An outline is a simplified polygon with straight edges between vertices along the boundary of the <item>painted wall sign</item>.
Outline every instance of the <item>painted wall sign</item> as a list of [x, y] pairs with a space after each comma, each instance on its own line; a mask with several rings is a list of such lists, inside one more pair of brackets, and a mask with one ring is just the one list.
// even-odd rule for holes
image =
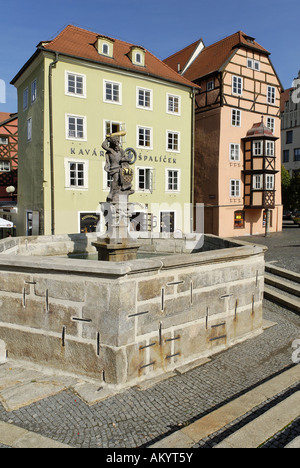
[[[137, 161], [143, 162], [165, 164], [177, 164], [177, 158], [172, 157], [165, 155], [158, 156], [146, 155], [137, 152]], [[74, 147], [70, 147], [70, 154], [76, 156], [93, 156], [103, 158], [105, 158], [105, 151], [95, 148], [91, 149], [77, 149]]]

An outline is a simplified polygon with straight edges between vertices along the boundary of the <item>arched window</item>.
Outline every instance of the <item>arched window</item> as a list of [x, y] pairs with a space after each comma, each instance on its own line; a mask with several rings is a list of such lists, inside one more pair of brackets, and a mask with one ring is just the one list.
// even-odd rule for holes
[[104, 43], [102, 46], [102, 53], [106, 55], [108, 55], [109, 51], [109, 47], [108, 44]]

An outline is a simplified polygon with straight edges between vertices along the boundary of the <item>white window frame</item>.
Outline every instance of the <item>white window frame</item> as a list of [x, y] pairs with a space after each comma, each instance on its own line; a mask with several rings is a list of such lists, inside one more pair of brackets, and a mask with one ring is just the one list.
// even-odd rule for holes
[[27, 119], [26, 128], [26, 130], [27, 142], [31, 142], [32, 140], [32, 117], [31, 117]]
[[[86, 75], [77, 73], [72, 71], [66, 71], [65, 74], [65, 94], [69, 96], [81, 98], [86, 98]], [[69, 78], [70, 76], [74, 76], [75, 80], [75, 90], [74, 92], [70, 91], [69, 90]], [[75, 91], [77, 87], [76, 82], [78, 78], [82, 78], [82, 94]]]
[[102, 162], [102, 173], [103, 191], [110, 191], [110, 187], [109, 182], [111, 182], [113, 178], [109, 174], [109, 173], [105, 171], [104, 166], [105, 168], [105, 162]]
[[262, 140], [254, 140], [252, 144], [252, 152], [253, 156], [263, 156], [264, 152], [264, 141]]
[[232, 143], [230, 143], [229, 148], [229, 160], [232, 162], [236, 162], [240, 161], [240, 144]]
[[232, 78], [232, 94], [238, 96], [242, 96], [243, 92], [243, 78], [239, 76], [235, 75], [233, 75]]
[[276, 103], [276, 87], [268, 85], [267, 88], [267, 103], [271, 105], [275, 105]]
[[34, 104], [36, 102], [37, 96], [37, 79], [34, 79], [31, 84], [31, 104]]
[[260, 61], [248, 58], [247, 59], [247, 68], [251, 69], [255, 71], [260, 71]]
[[[103, 102], [118, 105], [122, 105], [122, 83], [109, 80], [103, 80]], [[112, 87], [112, 99], [108, 99], [107, 96], [106, 91], [107, 93], [107, 85], [111, 85]], [[118, 100], [113, 99], [114, 94], [113, 89], [114, 85], [118, 87]]]
[[230, 198], [239, 198], [241, 195], [241, 183], [240, 179], [230, 179]]
[[[241, 126], [241, 121], [242, 115], [241, 110], [237, 109], [232, 109], [231, 112], [231, 126], [233, 127], [240, 128]], [[234, 115], [235, 113], [235, 117], [234, 119]]]
[[[103, 55], [108, 56], [110, 55], [110, 48], [108, 43], [104, 42], [102, 45], [102, 46], [101, 50]], [[106, 51], [103, 49], [107, 48], [107, 50]]]
[[[115, 125], [119, 126], [119, 130], [117, 131], [121, 131], [124, 130], [125, 132], [125, 124], [124, 122], [106, 119], [104, 119], [103, 124], [103, 131], [104, 139], [106, 138], [107, 132], [107, 124], [109, 123], [111, 128], [110, 129], [110, 133], [112, 133], [112, 125]], [[126, 135], [124, 136], [120, 136], [120, 142], [121, 144], [125, 143], [126, 139]]]
[[[87, 120], [86, 116], [69, 114], [65, 114], [66, 130], [66, 138], [67, 140], [80, 141], [87, 141]], [[74, 117], [75, 121], [75, 129], [76, 135], [74, 136], [70, 136], [69, 134], [70, 130], [69, 125], [69, 119]], [[77, 125], [77, 120], [82, 118], [83, 122], [83, 137], [80, 137], [76, 136], [78, 132]]]
[[[153, 167], [139, 166], [140, 167], [136, 167], [136, 191], [139, 192], [143, 192], [152, 193], [153, 191], [153, 175], [154, 177]], [[140, 171], [144, 171], [145, 188], [141, 188], [140, 185]]]
[[262, 190], [263, 188], [263, 174], [254, 174], [253, 177], [253, 190]]
[[271, 157], [275, 157], [275, 142], [270, 140], [267, 140], [266, 143], [266, 156]]
[[159, 231], [162, 232], [166, 232], [168, 233], [173, 231], [162, 231], [161, 228], [161, 215], [164, 213], [174, 213], [174, 232], [176, 231], [177, 213], [175, 210], [160, 210], [159, 213]]
[[6, 160], [0, 160], [0, 172], [10, 172], [11, 170], [11, 168], [10, 161]]
[[265, 190], [274, 190], [275, 183], [275, 179], [274, 174], [265, 174]]
[[[181, 96], [169, 93], [167, 93], [166, 98], [166, 113], [173, 115], [180, 116], [181, 114]], [[173, 101], [172, 106], [174, 110], [174, 99], [177, 99], [178, 103], [178, 111], [170, 110], [169, 107], [170, 100], [172, 100]]]
[[23, 111], [24, 111], [28, 109], [29, 101], [29, 91], [28, 87], [26, 87], [23, 92]]
[[206, 87], [207, 87], [207, 91], [211, 91], [214, 90], [215, 87], [214, 80], [210, 80], [209, 82], [208, 80]]
[[0, 145], [8, 145], [9, 143], [9, 138], [5, 136], [0, 136]]
[[[78, 160], [75, 158], [65, 158], [64, 162], [65, 170], [65, 189], [69, 190], [84, 191], [88, 190], [88, 181], [89, 161], [87, 160]], [[71, 164], [77, 164], [75, 165], [82, 164], [83, 166], [83, 185], [71, 185], [71, 177], [70, 173], [71, 169]]]
[[[153, 129], [154, 128], [145, 126], [139, 125], [137, 125], [137, 132], [136, 136], [137, 142], [137, 148], [144, 149], [153, 149]], [[140, 142], [139, 136], [140, 130], [149, 131], [149, 146], [147, 145], [141, 145]], [[144, 139], [146, 142], [146, 133], [144, 133]]]
[[[180, 169], [168, 168], [166, 168], [165, 171], [165, 191], [168, 193], [179, 193], [181, 189], [181, 173]], [[174, 188], [174, 180], [172, 180], [171, 185], [172, 183], [172, 188], [169, 188], [169, 184], [170, 178], [169, 180], [170, 173], [178, 173], [177, 174], [177, 188]], [[171, 176], [173, 177], [174, 174]]]
[[[140, 109], [153, 111], [153, 90], [151, 89], [141, 87], [137, 86], [136, 89], [136, 107]], [[141, 105], [139, 102], [139, 94], [140, 92], [147, 93], [149, 93], [149, 106]], [[145, 99], [144, 98], [144, 101], [145, 103]], [[144, 97], [145, 98], [145, 94]]]
[[[172, 130], [167, 130], [166, 133], [166, 151], [169, 152], [176, 153], [180, 153], [180, 132]], [[169, 148], [169, 138], [171, 137], [172, 148]], [[177, 148], [175, 148], [175, 136], [177, 136]]]
[[275, 132], [275, 118], [273, 117], [267, 117], [267, 128], [268, 128], [272, 131], [273, 135]]

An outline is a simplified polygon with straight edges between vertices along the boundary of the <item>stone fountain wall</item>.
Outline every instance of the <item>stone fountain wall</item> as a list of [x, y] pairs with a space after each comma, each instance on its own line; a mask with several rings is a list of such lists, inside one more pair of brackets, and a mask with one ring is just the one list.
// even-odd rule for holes
[[[264, 282], [264, 248], [245, 244], [240, 244], [206, 235], [205, 252], [176, 254], [115, 264], [55, 257], [6, 254], [13, 249], [19, 249], [22, 243], [18, 246], [10, 244], [8, 251], [3, 250], [0, 260], [0, 340], [4, 341], [9, 357], [26, 360], [70, 372], [87, 376], [119, 386], [131, 385], [167, 372], [205, 356], [209, 356], [262, 332], [262, 306]], [[178, 251], [184, 251], [183, 243], [168, 240], [156, 243], [156, 248]], [[151, 251], [151, 242], [145, 242], [145, 249]]]

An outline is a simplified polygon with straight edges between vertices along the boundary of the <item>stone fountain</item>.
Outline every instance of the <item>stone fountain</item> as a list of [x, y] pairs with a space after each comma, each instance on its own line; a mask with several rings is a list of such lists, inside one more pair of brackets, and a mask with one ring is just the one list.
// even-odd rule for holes
[[105, 203], [100, 203], [102, 212], [105, 218], [107, 231], [92, 244], [96, 249], [98, 253], [98, 260], [103, 261], [112, 261], [117, 262], [137, 259], [136, 258], [140, 245], [128, 236], [131, 217], [134, 211], [135, 203], [129, 203], [128, 198], [135, 192], [132, 188], [133, 174], [133, 170], [130, 166], [136, 161], [136, 151], [132, 148], [123, 149], [120, 144], [120, 136], [124, 136], [127, 133], [122, 131], [107, 135], [105, 140], [102, 145], [106, 152], [106, 160], [105, 169], [108, 173], [111, 181], [110, 192]]

